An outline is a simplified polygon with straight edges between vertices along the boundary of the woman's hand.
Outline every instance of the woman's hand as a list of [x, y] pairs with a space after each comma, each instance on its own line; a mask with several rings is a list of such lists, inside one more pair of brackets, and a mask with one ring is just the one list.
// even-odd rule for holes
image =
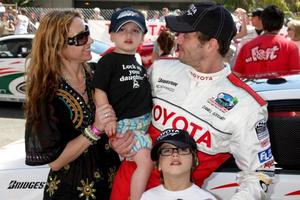
[[117, 120], [115, 114], [115, 113], [111, 105], [110, 104], [106, 104], [101, 106], [100, 106], [96, 108], [95, 119], [95, 123], [94, 121], [96, 128], [100, 131], [104, 131], [106, 126], [109, 122], [115, 122]]
[[133, 157], [131, 156], [135, 155], [135, 152], [131, 152], [131, 150], [135, 142], [133, 134], [131, 131], [128, 131], [124, 134], [116, 134], [115, 137], [110, 138], [110, 142], [111, 146], [120, 156], [128, 158], [129, 157]]

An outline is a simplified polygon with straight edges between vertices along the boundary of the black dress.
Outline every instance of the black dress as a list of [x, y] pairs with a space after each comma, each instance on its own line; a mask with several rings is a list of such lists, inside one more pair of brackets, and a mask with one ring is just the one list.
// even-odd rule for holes
[[[84, 129], [94, 121], [95, 107], [93, 100], [93, 91], [91, 88], [91, 80], [88, 76], [86, 80], [88, 99], [87, 105], [80, 94], [78, 94], [66, 81], [62, 80], [55, 98], [52, 102], [41, 105], [42, 111], [42, 128], [37, 130], [33, 130], [30, 122], [27, 123], [25, 133], [26, 157], [26, 164], [31, 165], [38, 165], [47, 164], [58, 158], [69, 141], [75, 138], [82, 133]], [[50, 170], [44, 192], [44, 200], [51, 200], [57, 199], [66, 200], [77, 200], [75, 199], [90, 200], [97, 199], [104, 200], [109, 199], [112, 181], [120, 163], [118, 155], [111, 149], [108, 143], [108, 139], [104, 133], [96, 144], [92, 145], [76, 159], [58, 171], [54, 171]], [[50, 119], [51, 108], [49, 109], [50, 103], [53, 109], [53, 113], [55, 120]]]

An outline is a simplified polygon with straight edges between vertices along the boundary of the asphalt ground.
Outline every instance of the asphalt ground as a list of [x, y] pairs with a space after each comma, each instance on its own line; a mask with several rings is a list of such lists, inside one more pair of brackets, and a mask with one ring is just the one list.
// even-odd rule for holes
[[18, 103], [0, 102], [0, 147], [24, 138], [25, 128], [25, 121], [23, 111], [23, 105], [20, 103]]

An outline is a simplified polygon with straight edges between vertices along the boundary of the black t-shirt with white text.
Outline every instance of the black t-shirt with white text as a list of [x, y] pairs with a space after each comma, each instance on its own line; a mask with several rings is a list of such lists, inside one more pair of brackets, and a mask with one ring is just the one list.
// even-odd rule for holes
[[123, 54], [113, 52], [103, 56], [96, 65], [96, 69], [94, 77], [94, 87], [100, 89], [106, 92], [109, 102], [112, 106], [117, 115], [118, 120], [129, 118], [137, 117], [150, 112], [152, 107], [151, 88], [150, 84], [148, 80], [147, 73], [146, 69], [136, 61], [135, 55]]

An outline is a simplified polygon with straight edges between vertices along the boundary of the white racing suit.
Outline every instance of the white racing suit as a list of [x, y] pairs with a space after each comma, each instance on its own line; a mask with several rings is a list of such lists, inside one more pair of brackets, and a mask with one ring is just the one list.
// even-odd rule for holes
[[265, 101], [248, 86], [233, 75], [228, 67], [224, 67], [222, 71], [211, 74], [203, 74], [175, 59], [162, 59], [155, 62], [152, 67], [150, 75], [153, 93], [152, 127], [150, 129], [150, 135], [154, 138], [162, 131], [167, 128], [174, 128], [185, 129], [193, 136], [197, 143], [198, 147], [198, 156], [200, 163], [193, 176], [197, 184], [201, 185], [206, 178], [220, 165], [228, 158], [228, 153], [232, 154], [238, 167], [241, 171], [237, 175], [238, 190], [232, 199], [247, 200], [253, 200], [266, 199], [267, 186], [272, 182], [272, 177], [274, 174], [274, 163], [270, 145], [269, 133], [266, 125], [267, 115], [267, 106]]

